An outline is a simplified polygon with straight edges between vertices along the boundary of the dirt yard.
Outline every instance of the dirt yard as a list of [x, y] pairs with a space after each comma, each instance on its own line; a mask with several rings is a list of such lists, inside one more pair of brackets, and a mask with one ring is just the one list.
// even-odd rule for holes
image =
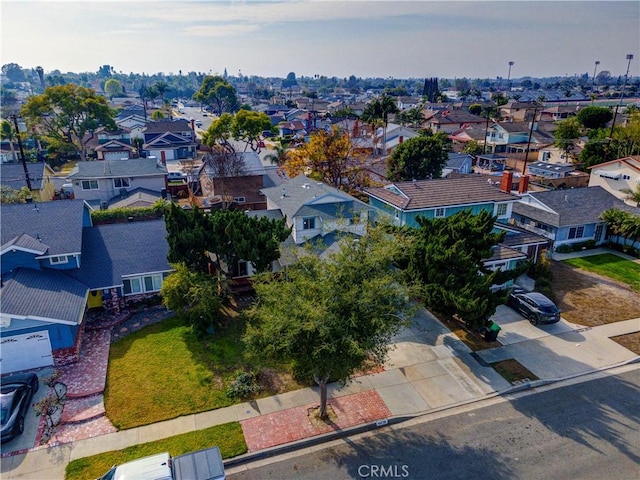
[[556, 301], [562, 312], [562, 317], [572, 323], [587, 326], [595, 326], [640, 317], [640, 295], [621, 283], [606, 277], [575, 268], [561, 262], [552, 262], [553, 286]]

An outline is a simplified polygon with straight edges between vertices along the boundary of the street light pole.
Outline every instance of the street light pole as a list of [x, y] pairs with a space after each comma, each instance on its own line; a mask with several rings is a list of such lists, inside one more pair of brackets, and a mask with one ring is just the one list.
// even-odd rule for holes
[[19, 128], [16, 115], [12, 115], [13, 120], [16, 132], [21, 159], [25, 176], [26, 183], [29, 190], [31, 191], [32, 189], [31, 183], [28, 170], [26, 163], [26, 160], [21, 140]]
[[592, 93], [596, 92], [595, 91], [595, 81], [597, 68], [601, 61], [597, 60], [596, 59], [595, 64], [594, 71], [592, 81]]
[[609, 138], [610, 136], [609, 143], [613, 138], [614, 131], [616, 119], [618, 112], [619, 107], [621, 107], [623, 102], [624, 94], [629, 73], [631, 60], [634, 58], [633, 54], [627, 54], [626, 59], [628, 60], [628, 64], [623, 84], [621, 92], [619, 101], [615, 108], [614, 113], [610, 134]]

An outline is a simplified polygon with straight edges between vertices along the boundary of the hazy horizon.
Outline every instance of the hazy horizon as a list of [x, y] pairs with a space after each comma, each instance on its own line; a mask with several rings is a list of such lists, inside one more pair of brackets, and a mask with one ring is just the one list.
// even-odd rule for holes
[[402, 2], [380, 1], [189, 1], [157, 2], [152, 0], [95, 2], [51, 1], [3, 1], [0, 12], [2, 29], [1, 64], [16, 63], [25, 68], [43, 67], [46, 72], [96, 72], [101, 65], [110, 64], [117, 72], [142, 74], [199, 72], [221, 74], [272, 77], [285, 77], [290, 71], [299, 76], [410, 78], [507, 78], [512, 60], [511, 78], [593, 75], [596, 61], [600, 61], [596, 73], [607, 70], [614, 76], [624, 75], [627, 68], [627, 54], [634, 54], [629, 75], [639, 76], [640, 1], [599, 2], [581, 1], [556, 2], [498, 1], [420, 1]]

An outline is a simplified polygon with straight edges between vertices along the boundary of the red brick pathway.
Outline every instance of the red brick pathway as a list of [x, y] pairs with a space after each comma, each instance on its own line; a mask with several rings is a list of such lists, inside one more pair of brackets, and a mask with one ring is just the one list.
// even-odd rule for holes
[[317, 404], [311, 404], [240, 421], [248, 448], [251, 452], [279, 445], [354, 426], [368, 423], [391, 416], [390, 412], [381, 398], [375, 390], [367, 391], [338, 398], [330, 399], [328, 403], [338, 417], [334, 424], [330, 424], [320, 427], [314, 427], [307, 416], [309, 408], [314, 408]]

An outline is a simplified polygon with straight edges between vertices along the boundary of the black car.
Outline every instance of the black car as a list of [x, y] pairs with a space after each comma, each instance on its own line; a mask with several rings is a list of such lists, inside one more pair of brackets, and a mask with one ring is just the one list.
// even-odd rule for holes
[[539, 324], [551, 324], [560, 321], [560, 309], [549, 298], [542, 294], [537, 292], [529, 292], [519, 289], [515, 289], [511, 291], [508, 300], [508, 305], [520, 313], [534, 325]]
[[39, 381], [37, 375], [33, 373], [11, 375], [1, 379], [0, 394], [0, 411], [1, 441], [5, 442], [21, 434], [24, 430], [24, 419], [30, 407], [33, 396], [37, 391], [39, 387]]

